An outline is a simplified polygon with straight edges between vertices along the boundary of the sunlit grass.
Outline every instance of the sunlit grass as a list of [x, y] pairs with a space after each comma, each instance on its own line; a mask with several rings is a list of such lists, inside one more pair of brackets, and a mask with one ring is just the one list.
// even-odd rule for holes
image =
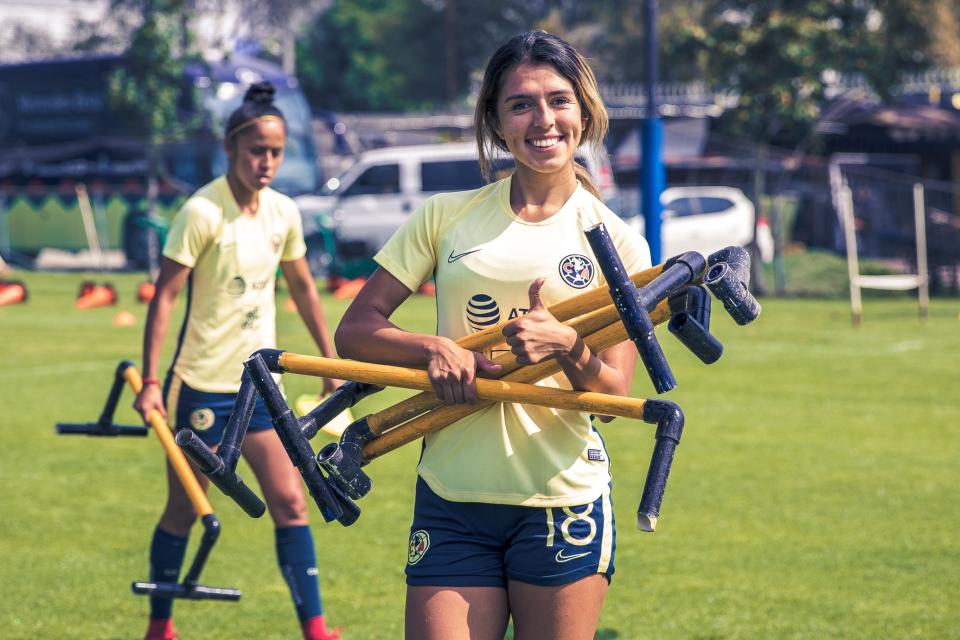
[[[725, 356], [710, 368], [699, 363], [666, 333], [660, 335], [680, 386], [666, 396], [684, 408], [686, 424], [656, 534], [637, 533], [633, 518], [653, 443], [651, 426], [620, 419], [602, 428], [614, 463], [616, 516], [619, 525], [615, 575], [601, 621], [601, 638], [940, 638], [956, 636], [960, 621], [955, 595], [960, 592], [960, 433], [957, 355], [960, 351], [960, 301], [935, 299], [928, 321], [917, 321], [915, 302], [902, 298], [866, 300], [864, 326], [852, 329], [846, 300], [763, 300], [764, 313], [756, 324], [738, 328], [717, 309], [713, 330], [725, 345]], [[76, 311], [72, 302], [80, 281], [90, 275], [20, 273], [32, 295], [27, 305], [0, 308], [0, 505], [0, 638], [136, 638], [143, 632], [148, 601], [129, 592], [129, 582], [147, 578], [147, 546], [164, 497], [162, 452], [154, 439], [56, 437], [56, 421], [94, 421], [101, 410], [116, 362], [127, 357], [138, 362], [145, 307], [134, 302], [138, 275], [110, 275], [122, 298], [117, 308]], [[354, 527], [327, 524], [313, 511], [326, 614], [345, 629], [346, 640], [402, 637], [403, 573], [418, 446], [414, 443], [369, 465], [375, 488], [360, 504], [364, 514]], [[242, 588], [239, 603], [178, 602], [174, 610], [183, 638], [294, 638], [298, 632], [291, 602], [276, 566], [270, 521], [250, 519], [215, 490], [211, 496], [224, 530], [202, 578], [205, 584]], [[280, 301], [280, 347], [314, 354], [304, 328]], [[433, 329], [433, 299], [416, 296], [400, 310], [399, 324], [422, 332]], [[394, 403], [409, 392], [389, 390], [368, 398], [355, 412], [360, 415]], [[318, 388], [317, 380], [286, 375], [285, 384], [290, 397]], [[139, 324], [119, 330], [110, 323], [119, 307], [134, 312]], [[120, 422], [135, 423], [129, 391], [121, 401]], [[648, 396], [651, 384], [638, 371], [633, 395]], [[346, 303], [323, 298], [333, 323]]]

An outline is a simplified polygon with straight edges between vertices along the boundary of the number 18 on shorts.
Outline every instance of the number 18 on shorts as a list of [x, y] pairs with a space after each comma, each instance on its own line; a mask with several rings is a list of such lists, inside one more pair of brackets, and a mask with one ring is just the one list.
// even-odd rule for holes
[[552, 586], [567, 584], [596, 573], [611, 577], [614, 572], [615, 530], [609, 485], [594, 502], [576, 506], [543, 508], [447, 501], [434, 494], [422, 479], [418, 479], [414, 517], [409, 544], [406, 573], [408, 585], [441, 586], [505, 586], [509, 579], [537, 585]]

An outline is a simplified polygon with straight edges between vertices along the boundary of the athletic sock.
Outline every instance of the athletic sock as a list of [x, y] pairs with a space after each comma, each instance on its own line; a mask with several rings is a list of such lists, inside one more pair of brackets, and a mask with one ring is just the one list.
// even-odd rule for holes
[[154, 618], [150, 618], [147, 631], [143, 640], [178, 640], [177, 636], [170, 618], [164, 618], [160, 619]]
[[281, 572], [288, 585], [296, 610], [300, 623], [323, 614], [322, 609], [314, 543], [310, 527], [306, 525], [275, 529], [277, 558]]
[[[188, 538], [171, 534], [157, 527], [155, 530], [150, 549], [150, 581], [155, 582], [176, 582], [178, 578], [187, 547]], [[173, 599], [150, 597], [150, 617], [154, 619], [167, 619], [171, 617]]]
[[303, 640], [340, 640], [340, 628], [331, 629], [327, 629], [324, 615], [309, 618], [301, 623], [302, 634]]

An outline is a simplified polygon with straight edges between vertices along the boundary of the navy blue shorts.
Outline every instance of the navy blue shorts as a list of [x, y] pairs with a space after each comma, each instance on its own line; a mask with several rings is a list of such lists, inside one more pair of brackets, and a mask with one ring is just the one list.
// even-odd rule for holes
[[476, 586], [506, 587], [508, 579], [543, 586], [565, 585], [599, 572], [610, 580], [614, 572], [615, 526], [609, 486], [595, 502], [579, 506], [549, 508], [448, 501], [436, 495], [418, 476], [406, 571], [407, 584], [413, 586], [469, 587]]
[[[174, 375], [168, 375], [164, 387], [164, 396], [169, 418], [173, 420], [171, 426], [175, 429], [188, 428], [195, 432], [204, 443], [211, 447], [220, 443], [237, 397], [237, 393], [223, 393], [205, 392], [194, 389], [181, 379]], [[246, 432], [262, 431], [273, 428], [271, 417], [261, 397], [257, 394], [252, 419]]]

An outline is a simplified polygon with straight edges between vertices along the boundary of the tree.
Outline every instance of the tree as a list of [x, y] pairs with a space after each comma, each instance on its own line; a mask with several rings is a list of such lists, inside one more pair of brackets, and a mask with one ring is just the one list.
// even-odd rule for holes
[[[84, 51], [123, 50], [123, 64], [109, 77], [108, 98], [112, 111], [125, 121], [132, 135], [143, 140], [148, 165], [147, 216], [151, 219], [156, 213], [159, 178], [166, 174], [161, 158], [163, 145], [183, 139], [198, 123], [190, 108], [180, 108], [186, 99], [192, 102], [194, 96], [184, 94], [194, 89], [184, 83], [184, 65], [187, 60], [191, 40], [187, 22], [189, 0], [111, 0], [110, 11], [111, 20], [98, 25], [87, 25], [85, 33], [77, 48]], [[153, 276], [158, 266], [152, 258], [148, 263]]]
[[[490, 0], [483, 2], [468, 2], [464, 0], [338, 0], [302, 33], [298, 46], [299, 74], [309, 101], [318, 107], [335, 110], [417, 110], [449, 105], [448, 64], [452, 56], [453, 82], [460, 100], [469, 96], [473, 79], [495, 48], [510, 36], [532, 27], [548, 14], [551, 3], [544, 0]], [[579, 3], [563, 2], [572, 6]]]
[[760, 141], [794, 144], [808, 136], [824, 102], [827, 81], [837, 73], [859, 73], [880, 96], [887, 96], [902, 74], [928, 66], [928, 31], [922, 20], [923, 11], [935, 0], [811, 0], [800, 5], [779, 0], [744, 1], [724, 0], [705, 0], [677, 27], [675, 39], [668, 44], [668, 59], [687, 58], [713, 88], [735, 92], [739, 97], [737, 108], [729, 110], [721, 118], [720, 129]]

